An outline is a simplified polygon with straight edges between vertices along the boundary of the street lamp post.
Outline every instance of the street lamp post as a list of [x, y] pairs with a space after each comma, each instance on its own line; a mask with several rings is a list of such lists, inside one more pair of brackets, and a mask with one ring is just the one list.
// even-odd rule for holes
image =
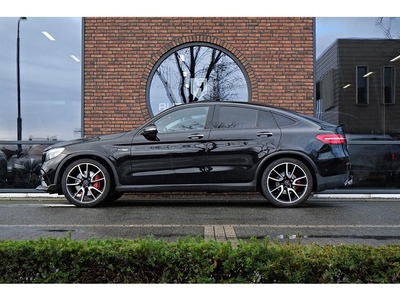
[[[18, 21], [17, 30], [17, 102], [18, 106], [17, 127], [17, 140], [20, 141], [22, 140], [22, 126], [21, 109], [20, 88], [20, 38], [19, 34], [20, 30], [20, 21], [23, 20], [27, 20], [27, 18], [25, 17], [20, 17]], [[22, 147], [21, 144], [18, 144], [18, 152], [17, 156], [20, 157], [22, 151]]]

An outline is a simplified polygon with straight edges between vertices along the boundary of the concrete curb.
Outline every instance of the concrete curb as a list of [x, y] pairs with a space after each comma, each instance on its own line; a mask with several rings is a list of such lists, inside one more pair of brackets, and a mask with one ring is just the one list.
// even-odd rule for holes
[[[227, 196], [223, 196], [185, 195], [187, 196], [172, 195], [168, 197], [164, 196], [146, 196], [134, 195], [130, 197], [127, 195], [120, 199], [130, 200], [153, 201], [166, 201], [170, 200], [185, 201], [217, 200], [221, 201], [240, 201], [265, 200], [261, 195], [252, 197], [236, 195], [231, 197]], [[308, 200], [339, 200], [343, 201], [347, 200], [351, 201], [358, 200], [368, 201], [369, 200], [400, 200], [400, 194], [392, 193], [385, 194], [375, 193], [323, 193], [319, 194], [313, 194]], [[0, 200], [41, 200], [66, 200], [63, 195], [42, 193], [0, 193]]]
[[62, 198], [66, 198], [62, 195], [55, 194], [39, 193], [0, 193], [0, 199], [31, 199], [29, 198], [36, 199], [49, 199]]
[[363, 194], [355, 194], [351, 193], [353, 194], [315, 194], [311, 197], [313, 198], [320, 199], [329, 199], [333, 198], [338, 199], [400, 199], [400, 194], [367, 194], [369, 193]]

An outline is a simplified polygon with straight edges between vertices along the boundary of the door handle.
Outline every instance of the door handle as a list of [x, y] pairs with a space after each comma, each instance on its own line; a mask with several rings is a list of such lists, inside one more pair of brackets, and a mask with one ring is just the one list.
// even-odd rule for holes
[[261, 132], [257, 133], [258, 138], [259, 137], [264, 136], [270, 137], [273, 136], [273, 133], [269, 132]]
[[192, 134], [188, 136], [188, 139], [201, 139], [205, 136], [202, 134]]

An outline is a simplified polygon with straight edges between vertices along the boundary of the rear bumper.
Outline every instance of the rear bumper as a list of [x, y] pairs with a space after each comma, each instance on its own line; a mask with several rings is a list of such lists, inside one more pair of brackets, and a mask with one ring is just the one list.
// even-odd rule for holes
[[317, 177], [317, 184], [316, 191], [322, 191], [328, 189], [332, 189], [339, 188], [347, 186], [351, 186], [353, 183], [353, 177], [350, 173], [350, 171], [347, 171], [349, 172], [343, 174], [331, 176], [323, 177], [318, 174]]

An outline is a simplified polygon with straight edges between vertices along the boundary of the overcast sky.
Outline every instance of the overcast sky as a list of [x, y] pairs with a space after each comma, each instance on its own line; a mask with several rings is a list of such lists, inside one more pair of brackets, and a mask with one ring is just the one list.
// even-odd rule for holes
[[[376, 17], [316, 17], [316, 57], [318, 58], [320, 54], [338, 38], [385, 38], [385, 30], [380, 26], [376, 25], [376, 22], [379, 17]], [[382, 24], [385, 29], [390, 28], [390, 31], [393, 38], [400, 38], [400, 17], [390, 21], [390, 18], [384, 16]]]
[[[139, 8], [119, 6], [117, 0], [104, 5], [102, 1], [85, 1], [86, 5], [81, 5], [82, 1], [57, 2], [57, 7], [54, 7], [54, 1], [24, 1], [12, 4], [8, 9], [0, 11], [0, 139], [16, 139], [17, 97], [16, 48], [17, 22], [20, 16], [26, 16], [29, 20], [20, 22], [20, 35], [21, 97], [23, 128], [23, 140], [32, 135], [38, 138], [44, 138], [56, 135], [59, 140], [73, 138], [81, 125], [80, 105], [81, 63], [72, 59], [71, 54], [82, 60], [81, 17], [86, 16], [120, 15], [128, 16], [262, 16], [260, 7], [256, 8], [251, 6], [252, 0], [246, 2], [248, 6], [240, 9], [234, 5], [227, 10], [215, 4], [212, 10], [204, 8], [208, 0], [202, 1], [197, 10], [183, 8], [174, 2], [181, 3], [183, 1], [147, 1]], [[376, 17], [385, 16], [384, 26], [389, 27], [387, 12], [376, 9], [377, 15], [335, 18], [323, 12], [321, 16], [308, 14], [311, 12], [299, 9], [299, 2], [304, 6], [304, 1], [288, 2], [292, 3], [284, 10], [280, 7], [264, 7], [266, 17], [273, 15], [289, 16], [316, 16], [316, 58], [338, 38], [386, 38], [383, 29], [376, 25]], [[396, 38], [400, 37], [400, 17], [391, 22], [391, 34]], [[41, 31], [48, 31], [56, 40], [51, 42]], [[341, 4], [341, 0], [335, 3], [337, 7]], [[50, 10], [42, 9], [50, 6]], [[57, 126], [51, 126], [55, 121]], [[47, 4], [41, 6], [40, 2]]]

